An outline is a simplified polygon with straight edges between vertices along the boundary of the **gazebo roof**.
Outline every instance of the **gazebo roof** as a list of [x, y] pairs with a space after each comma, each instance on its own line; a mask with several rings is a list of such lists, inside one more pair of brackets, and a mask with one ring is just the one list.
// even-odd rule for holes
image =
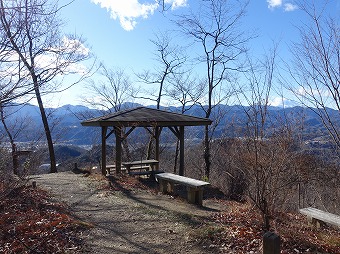
[[170, 112], [162, 110], [149, 108], [145, 107], [136, 107], [138, 108], [129, 109], [99, 117], [90, 119], [80, 123], [84, 126], [94, 126], [101, 127], [105, 126], [136, 127], [152, 127], [159, 126], [163, 127], [180, 126], [194, 126], [209, 125], [213, 122], [209, 119], [192, 116]]

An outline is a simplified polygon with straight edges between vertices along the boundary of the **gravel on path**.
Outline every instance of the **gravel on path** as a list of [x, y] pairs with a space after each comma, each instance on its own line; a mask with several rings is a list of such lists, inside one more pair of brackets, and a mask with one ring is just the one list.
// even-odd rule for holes
[[190, 253], [194, 254], [203, 253], [216, 253], [212, 247], [200, 245], [195, 239], [195, 231], [204, 222], [208, 220], [210, 214], [217, 210], [209, 208], [209, 204], [205, 204], [205, 210], [180, 200], [174, 199], [171, 196], [153, 193], [146, 190], [137, 190], [130, 192], [113, 191], [101, 187], [103, 183], [92, 178], [70, 172], [60, 172], [60, 173], [37, 175], [31, 177], [31, 181], [36, 181], [38, 187], [49, 191], [54, 198], [67, 204], [75, 216], [93, 227], [83, 232], [82, 237], [86, 244], [84, 251], [88, 253], [149, 253], [165, 253], [169, 254]]

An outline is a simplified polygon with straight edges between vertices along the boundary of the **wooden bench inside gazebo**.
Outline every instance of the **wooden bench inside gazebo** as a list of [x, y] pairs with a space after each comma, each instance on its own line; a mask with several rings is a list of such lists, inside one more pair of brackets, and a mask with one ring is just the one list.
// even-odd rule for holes
[[122, 141], [128, 137], [136, 127], [140, 127], [144, 128], [152, 135], [155, 140], [155, 160], [159, 161], [160, 150], [159, 145], [160, 136], [163, 128], [169, 128], [174, 135], [178, 138], [180, 146], [179, 157], [179, 175], [184, 175], [184, 169], [185, 165], [184, 160], [184, 132], [186, 126], [204, 126], [209, 125], [213, 122], [207, 118], [203, 118], [170, 112], [168, 111], [144, 107], [136, 107], [138, 108], [129, 109], [84, 121], [80, 124], [84, 126], [101, 127], [101, 164], [102, 174], [106, 176], [106, 140], [113, 134], [115, 135], [116, 147], [115, 169], [116, 173], [120, 173], [122, 168]]

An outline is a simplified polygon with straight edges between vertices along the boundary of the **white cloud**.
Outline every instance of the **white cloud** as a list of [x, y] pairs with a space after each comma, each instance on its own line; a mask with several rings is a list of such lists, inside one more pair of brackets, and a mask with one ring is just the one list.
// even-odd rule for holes
[[286, 2], [288, 3], [284, 3], [284, 0], [267, 0], [269, 10], [270, 9], [271, 9], [283, 7], [285, 12], [293, 11], [299, 8], [298, 7], [298, 6], [292, 3]]
[[171, 4], [171, 9], [174, 10], [178, 8], [187, 6], [187, 0], [165, 0], [165, 4]]
[[85, 46], [80, 40], [71, 38], [64, 36], [62, 39], [61, 44], [57, 47], [53, 48], [49, 51], [44, 52], [46, 53], [38, 56], [36, 62], [38, 63], [37, 66], [42, 69], [55, 69], [64, 68], [63, 71], [64, 74], [71, 73], [75, 73], [82, 74], [86, 73], [87, 69], [81, 62], [75, 62], [73, 63], [68, 60], [63, 58], [63, 54], [73, 54], [75, 53], [85, 58], [89, 56], [91, 50]]
[[[105, 8], [110, 14], [111, 18], [115, 20], [118, 19], [123, 29], [130, 31], [134, 29], [137, 23], [137, 19], [141, 18], [145, 19], [154, 14], [155, 10], [161, 5], [159, 4], [160, 0], [148, 0], [148, 2], [141, 3], [141, 0], [90, 0], [94, 3], [100, 5], [101, 8]], [[187, 0], [164, 0], [164, 4], [171, 5], [171, 9], [173, 10], [187, 5]]]
[[[61, 45], [47, 49], [44, 53], [35, 56], [36, 67], [41, 70], [44, 70], [43, 73], [48, 76], [50, 74], [49, 70], [54, 73], [57, 69], [61, 69], [64, 74], [72, 73], [83, 74], [87, 72], [86, 66], [80, 62], [73, 62], [63, 56], [66, 54], [71, 54], [75, 53], [86, 58], [90, 53], [90, 49], [88, 48], [77, 39], [71, 39], [65, 36], [61, 40]], [[0, 67], [0, 77], [7, 75], [18, 75], [18, 63], [19, 55], [14, 51], [3, 51], [0, 55], [0, 59], [7, 61], [3, 61]], [[21, 76], [25, 75], [29, 76], [27, 70], [25, 72], [21, 72]], [[26, 53], [26, 58], [29, 59], [28, 52]], [[21, 71], [25, 70], [24, 67]]]
[[280, 107], [287, 108], [293, 107], [298, 105], [298, 103], [294, 101], [284, 98], [280, 97], [279, 97], [275, 97], [274, 99], [273, 97], [269, 103], [270, 106]]
[[65, 36], [62, 39], [62, 44], [63, 42], [62, 49], [67, 52], [74, 52], [80, 55], [84, 56], [88, 56], [90, 52], [90, 49], [85, 46], [80, 40], [76, 39], [72, 39]]
[[293, 11], [299, 8], [298, 7], [298, 6], [291, 3], [288, 3], [284, 4], [284, 10], [288, 12], [289, 11]]
[[94, 3], [100, 5], [101, 8], [105, 8], [110, 12], [111, 18], [115, 19], [119, 19], [121, 25], [124, 29], [128, 31], [133, 30], [137, 23], [136, 18], [148, 18], [148, 16], [153, 14], [155, 10], [159, 7], [158, 1], [153, 1], [153, 3], [141, 3], [137, 0], [90, 0]]
[[63, 73], [58, 75], [77, 74], [81, 75], [86, 73], [87, 69], [85, 65], [79, 62], [80, 63], [72, 63], [67, 60], [62, 58], [58, 58], [55, 54], [51, 53], [45, 53], [45, 54], [37, 56], [36, 61], [37, 63], [37, 67], [43, 69], [41, 70], [45, 70], [44, 74], [47, 76], [56, 71], [57, 70], [61, 70]]
[[280, 7], [282, 4], [282, 0], [267, 0], [268, 6], [268, 8], [273, 8]]

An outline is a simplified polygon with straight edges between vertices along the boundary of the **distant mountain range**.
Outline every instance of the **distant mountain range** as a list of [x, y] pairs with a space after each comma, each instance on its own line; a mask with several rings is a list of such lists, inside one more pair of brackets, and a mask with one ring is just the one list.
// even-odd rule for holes
[[[51, 127], [55, 142], [76, 145], [91, 145], [96, 143], [100, 143], [100, 132], [99, 128], [84, 127], [80, 124], [83, 120], [98, 116], [106, 113], [83, 106], [67, 105], [55, 109], [50, 108], [46, 109], [48, 114]], [[266, 123], [267, 133], [271, 133], [281, 126], [288, 126], [294, 131], [299, 132], [306, 141], [321, 140], [327, 139], [327, 133], [320, 120], [313, 110], [301, 107], [284, 108], [280, 107], [269, 107], [268, 116]], [[6, 120], [11, 129], [16, 135], [17, 142], [26, 142], [39, 140], [43, 142], [44, 138], [40, 115], [38, 107], [33, 105], [17, 105], [6, 108]], [[251, 114], [250, 108], [237, 105], [232, 106], [220, 105], [214, 109], [211, 120], [217, 117], [219, 121], [214, 134], [216, 138], [222, 137], [238, 137], [244, 135], [251, 127], [251, 123], [248, 121], [247, 114]], [[204, 113], [199, 106], [195, 106], [184, 113], [200, 117], [204, 117]], [[333, 121], [340, 126], [340, 116], [338, 111], [330, 109], [328, 111], [334, 116]], [[203, 135], [203, 127], [195, 127], [195, 137], [200, 139]], [[123, 105], [122, 108], [129, 108], [141, 105], [128, 103]], [[168, 107], [166, 110], [177, 112], [181, 110], [176, 107]], [[3, 126], [0, 126], [0, 130], [3, 130]]]

